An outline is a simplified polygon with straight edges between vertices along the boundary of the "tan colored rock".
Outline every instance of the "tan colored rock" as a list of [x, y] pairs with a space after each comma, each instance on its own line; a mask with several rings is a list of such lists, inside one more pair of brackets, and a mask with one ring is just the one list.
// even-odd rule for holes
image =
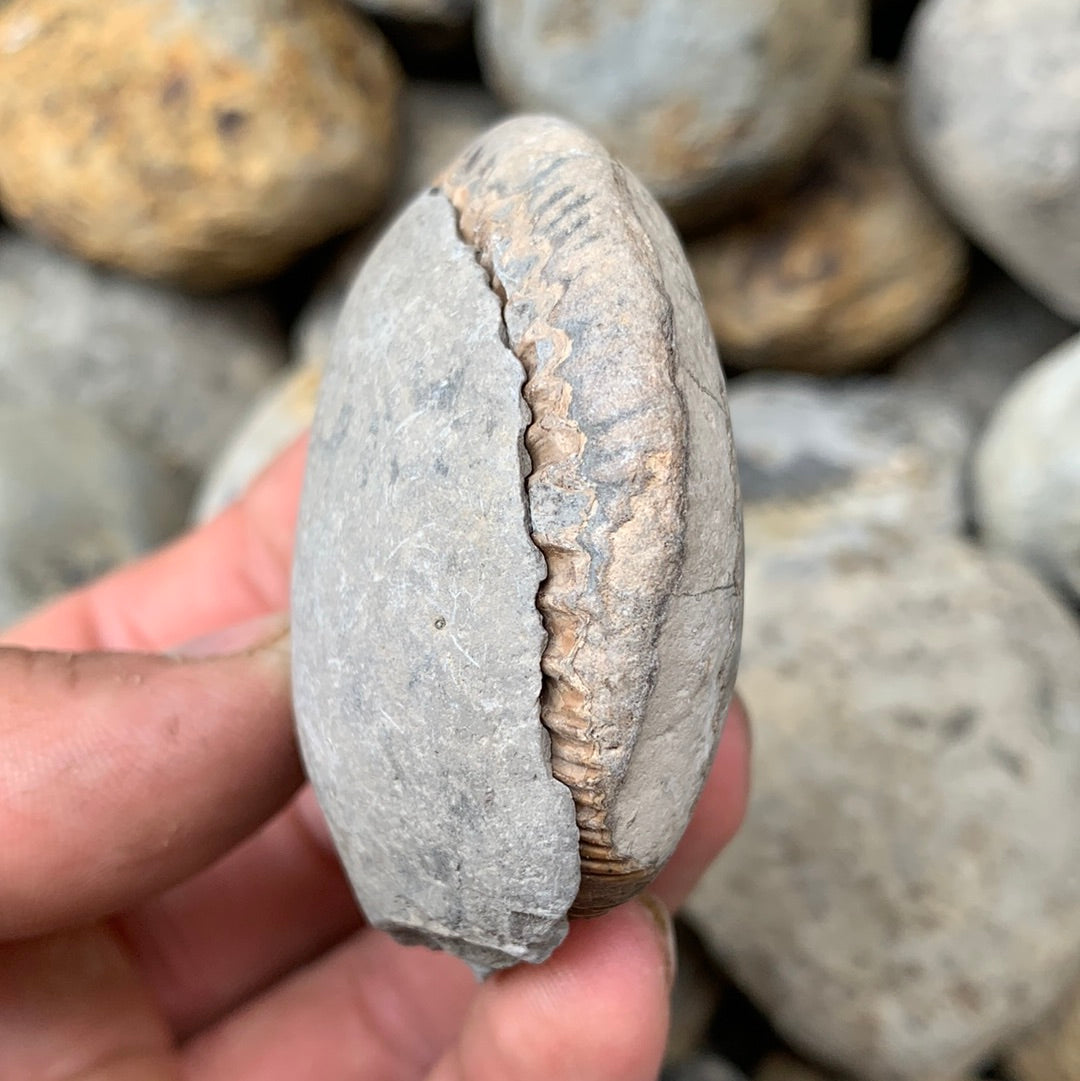
[[1008, 1077], [1015, 1081], [1080, 1081], [1080, 986], [1074, 986], [1051, 1013], [1009, 1047], [1003, 1058]]
[[392, 174], [396, 141], [397, 64], [379, 34], [332, 0], [309, 0], [301, 6], [282, 0], [109, 0], [13, 0], [0, 8], [0, 201], [7, 212], [27, 227], [91, 260], [198, 289], [223, 288], [274, 274], [305, 249], [365, 220], [379, 205]]
[[924, 195], [904, 163], [899, 140], [895, 82], [878, 69], [864, 69], [852, 81], [838, 115], [793, 190], [759, 214], [690, 246], [690, 257], [724, 361], [737, 367], [797, 369], [823, 375], [869, 368], [912, 342], [944, 317], [963, 289], [967, 267], [967, 245]]
[[829, 1068], [870, 1081], [896, 1081], [962, 1074], [1039, 1017], [1074, 979], [1080, 959], [1080, 834], [1070, 827], [1080, 814], [1080, 626], [1030, 571], [958, 540], [936, 538], [904, 547], [849, 550], [800, 562], [748, 545], [745, 630], [739, 685], [755, 724], [755, 770], [747, 818], [740, 833], [706, 874], [685, 912], [722, 965], [797, 1050]]

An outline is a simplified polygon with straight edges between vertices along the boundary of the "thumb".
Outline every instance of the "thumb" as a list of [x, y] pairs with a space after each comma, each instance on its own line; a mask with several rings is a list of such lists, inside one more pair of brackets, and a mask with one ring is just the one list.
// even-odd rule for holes
[[[287, 623], [279, 616], [273, 628], [259, 620], [253, 646], [225, 656], [205, 657], [212, 643], [201, 641], [195, 658], [125, 653], [56, 653], [0, 647], [0, 838], [0, 938], [42, 934], [58, 927], [104, 915], [181, 880], [225, 852], [280, 807], [300, 782], [301, 772], [292, 734]], [[231, 649], [253, 641], [250, 630], [231, 633]]]

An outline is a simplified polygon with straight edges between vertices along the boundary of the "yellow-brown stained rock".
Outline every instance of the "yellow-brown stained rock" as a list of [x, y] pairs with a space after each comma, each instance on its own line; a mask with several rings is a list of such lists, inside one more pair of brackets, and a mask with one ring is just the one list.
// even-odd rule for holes
[[795, 369], [822, 374], [852, 371], [874, 365], [913, 341], [942, 319], [957, 298], [966, 280], [967, 245], [922, 193], [904, 163], [897, 132], [896, 95], [892, 82], [883, 73], [866, 68], [853, 79], [843, 107], [801, 179], [787, 196], [757, 216], [692, 245], [689, 253], [724, 361], [736, 366]]
[[395, 60], [377, 32], [330, 0], [291, 4], [281, 0], [230, 0], [226, 2], [157, 0], [15, 0], [0, 8], [0, 201], [6, 211], [31, 229], [91, 260], [194, 288], [222, 288], [274, 274], [303, 250], [366, 218], [378, 206], [393, 170], [399, 77]]

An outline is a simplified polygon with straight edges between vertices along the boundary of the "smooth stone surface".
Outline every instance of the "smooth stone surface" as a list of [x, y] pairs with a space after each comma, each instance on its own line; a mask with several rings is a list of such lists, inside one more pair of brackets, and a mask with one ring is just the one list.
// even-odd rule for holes
[[[545, 958], [562, 939], [579, 878], [573, 799], [551, 775], [549, 738], [540, 722], [540, 658], [545, 635], [535, 603], [545, 564], [529, 537], [525, 486], [523, 368], [500, 338], [501, 308], [471, 247], [458, 236], [453, 209], [443, 195], [425, 193], [386, 234], [351, 293], [317, 410], [300, 517], [293, 591], [294, 682], [297, 719], [305, 763], [366, 918], [402, 940], [442, 946], [480, 968]], [[422, 288], [415, 268], [427, 269]]]
[[90, 260], [199, 289], [218, 289], [271, 276], [308, 248], [364, 220], [379, 205], [391, 176], [396, 144], [397, 64], [379, 34], [333, 0], [227, 0], [12, 0], [0, 8], [0, 200], [5, 211], [25, 226]]
[[691, 246], [690, 257], [724, 361], [743, 368], [786, 368], [826, 375], [871, 367], [918, 338], [940, 320], [958, 298], [967, 276], [967, 244], [922, 192], [905, 163], [899, 139], [896, 82], [881, 68], [863, 68], [851, 80], [836, 116], [792, 190], [763, 211]]
[[763, 375], [740, 378], [730, 386], [729, 399], [738, 457], [748, 547], [780, 553], [786, 550], [799, 559], [828, 559], [836, 544], [870, 548], [892, 538], [959, 532], [963, 524], [962, 470], [971, 435], [963, 418], [945, 403], [898, 387], [884, 379], [836, 382], [804, 376]]
[[292, 334], [292, 354], [297, 363], [325, 364], [342, 303], [360, 266], [393, 216], [422, 189], [469, 143], [504, 115], [504, 110], [488, 92], [478, 85], [414, 79], [408, 83], [403, 100], [403, 149], [401, 166], [392, 184], [383, 210], [374, 221], [348, 242], [299, 315]]
[[988, 424], [975, 454], [973, 484], [977, 522], [982, 540], [991, 547], [1022, 559], [1052, 584], [1080, 600], [1080, 336], [1074, 336], [1042, 359], [1020, 378], [1001, 403]]
[[957, 310], [930, 335], [903, 354], [892, 374], [898, 381], [947, 400], [965, 413], [976, 430], [981, 429], [1011, 384], [1033, 362], [1076, 332], [1074, 328], [1023, 290], [994, 266], [984, 261], [975, 269], [969, 290]]
[[105, 417], [114, 427], [190, 476], [201, 475], [218, 453], [255, 398], [269, 385], [286, 357], [285, 340], [269, 307], [253, 295], [198, 299], [91, 267], [13, 233], [0, 235], [0, 403], [40, 406], [74, 404]]
[[182, 526], [188, 491], [144, 450], [124, 439], [97, 417], [62, 406], [44, 409], [0, 403], [0, 627], [6, 626], [52, 596], [72, 589], [139, 555], [172, 535]]
[[928, 0], [919, 7], [905, 46], [906, 125], [912, 150], [950, 213], [1027, 288], [1066, 318], [1080, 322], [1080, 93], [1080, 25], [1073, 0]]
[[838, 552], [832, 559], [778, 560], [748, 543], [746, 628], [739, 686], [755, 725], [755, 768], [748, 815], [738, 836], [709, 870], [689, 902], [687, 914], [731, 977], [761, 1006], [783, 1037], [813, 1060], [869, 1081], [893, 1081], [962, 1073], [1039, 1016], [1071, 981], [1080, 961], [1080, 834], [1064, 827], [1080, 814], [1080, 626], [1026, 569], [954, 539], [933, 539], [896, 551]]
[[799, 164], [828, 122], [847, 76], [865, 51], [869, 20], [864, 0], [639, 0], [635, 3], [589, 4], [574, 0], [484, 0], [477, 9], [478, 47], [486, 81], [508, 103], [524, 110], [550, 112], [568, 117], [591, 132], [648, 186], [683, 226], [693, 226], [730, 211]]
[[460, 234], [474, 246], [504, 304], [506, 338], [530, 375], [522, 392], [534, 418], [525, 439], [533, 467], [527, 482], [532, 537], [547, 559], [549, 572], [537, 601], [549, 636], [542, 660], [545, 679], [542, 718], [552, 736], [552, 768], [574, 793], [581, 835], [582, 883], [572, 914], [588, 915], [622, 902], [654, 878], [676, 847], [706, 778], [733, 689], [742, 609], [742, 531], [724, 380], [698, 291], [672, 225], [642, 185], [594, 140], [564, 121], [533, 117], [507, 120], [468, 149], [439, 181], [458, 213]]
[[1008, 1048], [1004, 1057], [1004, 1066], [1011, 1081], [1080, 1081], [1080, 987], [1074, 985], [1048, 1016], [1043, 1019]]
[[204, 478], [199, 488], [191, 517], [193, 524], [201, 524], [214, 517], [243, 494], [252, 482], [270, 463], [312, 424], [322, 372], [320, 365], [311, 364], [291, 368], [280, 375], [273, 385], [261, 396]]

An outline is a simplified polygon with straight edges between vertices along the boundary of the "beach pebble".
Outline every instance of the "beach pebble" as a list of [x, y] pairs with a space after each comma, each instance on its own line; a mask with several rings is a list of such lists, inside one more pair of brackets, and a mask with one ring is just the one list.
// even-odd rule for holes
[[897, 381], [948, 401], [969, 417], [975, 431], [981, 429], [1011, 384], [1032, 363], [1076, 332], [1074, 328], [1014, 283], [1007, 275], [986, 260], [978, 261], [969, 288], [959, 307], [936, 329], [901, 356], [893, 372]]
[[590, 4], [574, 0], [480, 0], [476, 17], [481, 64], [489, 85], [513, 107], [567, 116], [593, 133], [613, 155], [637, 174], [683, 226], [695, 226], [729, 212], [760, 193], [761, 186], [787, 176], [801, 161], [829, 122], [850, 70], [864, 56], [869, 28], [866, 0], [638, 0], [634, 3]]
[[748, 547], [759, 552], [790, 552], [802, 559], [827, 558], [837, 544], [859, 547], [876, 544], [887, 538], [956, 533], [963, 525], [962, 468], [971, 437], [965, 421], [947, 403], [894, 386], [888, 379], [830, 381], [795, 375], [759, 375], [741, 378], [731, 385], [729, 399], [738, 460]]
[[123, 438], [97, 417], [63, 406], [43, 408], [0, 404], [0, 627], [6, 626], [45, 600], [78, 586], [139, 555], [172, 535], [182, 526], [188, 493], [186, 487], [138, 446]]
[[306, 249], [366, 219], [379, 205], [391, 177], [396, 150], [397, 63], [379, 34], [335, 0], [309, 0], [301, 5], [265, 0], [15, 0], [0, 6], [0, 204], [21, 224], [90, 260], [197, 289], [220, 289], [271, 276]]
[[1053, 585], [1080, 599], [1080, 336], [1074, 336], [1039, 361], [1019, 379], [1000, 404], [984, 432], [975, 455], [973, 487], [977, 522], [982, 540], [991, 547], [1022, 559]]
[[852, 79], [836, 115], [794, 187], [762, 211], [690, 246], [690, 257], [724, 361], [736, 367], [797, 369], [823, 375], [873, 367], [926, 332], [945, 315], [963, 289], [967, 267], [967, 244], [928, 199], [906, 167], [899, 139], [895, 81], [881, 69], [865, 68]]
[[265, 391], [228, 443], [201, 483], [191, 516], [193, 524], [200, 524], [214, 517], [245, 492], [249, 485], [270, 463], [275, 457], [311, 426], [314, 415], [317, 395], [322, 373], [320, 365], [293, 366], [281, 374], [273, 385]]
[[1080, 22], [1074, 0], [927, 0], [919, 6], [905, 46], [906, 125], [912, 150], [952, 216], [1023, 285], [1066, 318], [1080, 322], [1080, 92]]
[[256, 397], [270, 384], [286, 357], [285, 340], [267, 303], [248, 294], [217, 298], [193, 297], [90, 266], [13, 233], [0, 235], [0, 403], [38, 405], [74, 404], [105, 417], [115, 428], [191, 478], [202, 474], [219, 452]]
[[1004, 1057], [1005, 1073], [1011, 1081], [1080, 1081], [1080, 986], [1074, 985], [1052, 1011], [1008, 1048]]
[[1080, 834], [1068, 827], [1080, 813], [1080, 626], [1027, 569], [953, 538], [933, 538], [902, 550], [871, 550], [797, 562], [760, 558], [747, 537], [746, 620], [739, 686], [754, 724], [754, 779], [747, 818], [740, 832], [704, 877], [685, 911], [728, 974], [753, 998], [792, 1047], [832, 1069], [870, 1081], [894, 1081], [961, 1074], [1040, 1016], [1072, 980], [1080, 960]]

